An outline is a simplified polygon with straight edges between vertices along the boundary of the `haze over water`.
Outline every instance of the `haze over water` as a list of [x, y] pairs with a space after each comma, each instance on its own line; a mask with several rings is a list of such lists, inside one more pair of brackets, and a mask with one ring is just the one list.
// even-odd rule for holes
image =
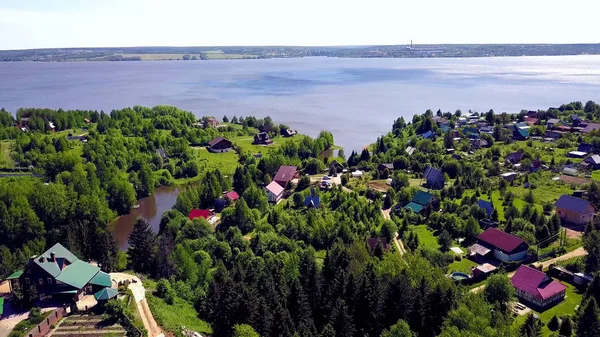
[[380, 135], [389, 131], [393, 120], [401, 116], [410, 121], [413, 115], [429, 109], [446, 111], [463, 110], [518, 112], [522, 109], [546, 108], [577, 100], [600, 100], [600, 56], [566, 56], [556, 57], [482, 58], [458, 59], [353, 59], [319, 58], [215, 61], [37, 63], [0, 63], [0, 105], [14, 113], [20, 107], [40, 107], [71, 109], [113, 110], [135, 105], [153, 106], [160, 104], [172, 105], [194, 112], [197, 116], [212, 115], [220, 119], [224, 116], [271, 116], [276, 122], [286, 124], [314, 137], [323, 129], [333, 131], [336, 143], [346, 148], [346, 153], [372, 142]]

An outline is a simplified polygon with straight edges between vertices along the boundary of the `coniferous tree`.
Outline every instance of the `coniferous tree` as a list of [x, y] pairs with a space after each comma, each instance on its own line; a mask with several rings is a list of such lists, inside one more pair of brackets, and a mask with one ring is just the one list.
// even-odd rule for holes
[[558, 331], [560, 327], [560, 322], [556, 315], [550, 319], [550, 320], [547, 325], [548, 329], [552, 331]]
[[156, 240], [156, 238], [148, 222], [141, 218], [139, 218], [134, 225], [133, 229], [128, 239], [129, 246], [128, 250], [129, 262], [129, 266], [134, 270], [141, 273], [152, 274], [156, 266], [156, 261], [154, 253], [154, 247]]
[[541, 337], [541, 321], [532, 314], [529, 314], [524, 324], [521, 326], [520, 331], [520, 335], [523, 337]]
[[414, 337], [415, 335], [411, 330], [408, 324], [403, 320], [399, 320], [396, 324], [392, 325], [389, 329], [383, 331], [383, 332], [380, 337]]
[[562, 320], [559, 331], [559, 335], [562, 336], [567, 337], [571, 337], [573, 332], [572, 322], [571, 318], [567, 316], [568, 317], [563, 317]]
[[335, 337], [342, 337], [353, 336], [356, 331], [353, 319], [344, 300], [339, 297], [331, 313], [331, 317], [330, 321], [332, 326], [335, 331]]
[[595, 337], [600, 336], [600, 314], [596, 300], [593, 297], [586, 301], [588, 302], [584, 306], [583, 310], [578, 320], [577, 329], [576, 333], [577, 337]]

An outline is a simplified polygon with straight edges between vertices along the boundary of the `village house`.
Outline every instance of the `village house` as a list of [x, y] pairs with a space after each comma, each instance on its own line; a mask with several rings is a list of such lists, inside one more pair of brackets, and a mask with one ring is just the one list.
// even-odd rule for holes
[[582, 152], [584, 152], [588, 154], [594, 152], [594, 146], [591, 144], [586, 143], [582, 143], [578, 145], [577, 151]]
[[493, 134], [494, 127], [492, 126], [483, 126], [479, 128], [480, 133]]
[[415, 152], [416, 148], [409, 146], [405, 149], [405, 152], [410, 156]]
[[232, 203], [238, 200], [239, 198], [239, 194], [235, 191], [229, 191], [224, 194], [225, 201], [226, 200], [230, 203]]
[[471, 146], [474, 151], [482, 148], [486, 148], [489, 147], [489, 143], [488, 141], [484, 139], [479, 138], [473, 140]]
[[494, 210], [494, 208], [492, 202], [480, 199], [479, 198], [478, 205], [479, 207], [485, 210], [486, 213], [488, 218], [490, 218]]
[[525, 123], [518, 123], [514, 125], [513, 135], [513, 139], [522, 141], [524, 140], [528, 140], [530, 136], [529, 133], [529, 127], [530, 126]]
[[527, 116], [524, 119], [524, 123], [525, 123], [531, 126], [539, 124], [539, 119]]
[[336, 160], [332, 160], [329, 164], [329, 171], [333, 173], [340, 173], [342, 172], [344, 168], [342, 164], [341, 164]]
[[209, 223], [213, 224], [216, 222], [217, 218], [215, 213], [209, 210], [193, 209], [189, 213], [188, 217], [191, 221], [197, 218], [203, 218], [209, 222]]
[[523, 153], [522, 151], [518, 151], [510, 154], [506, 157], [506, 163], [509, 164], [515, 165], [520, 163], [520, 162], [523, 158]]
[[268, 201], [272, 203], [276, 203], [280, 201], [283, 197], [284, 189], [281, 185], [274, 181], [273, 181], [265, 187], [266, 193], [267, 191]]
[[285, 137], [292, 137], [296, 135], [297, 133], [297, 131], [292, 129], [286, 129], [282, 131], [282, 136]]
[[304, 206], [308, 208], [319, 208], [320, 204], [320, 198], [316, 193], [313, 187], [311, 187], [310, 191], [311, 191], [310, 195], [306, 196], [304, 202]]
[[281, 186], [286, 188], [287, 183], [297, 177], [297, 167], [295, 166], [281, 166], [277, 172], [273, 180]]
[[522, 301], [529, 304], [537, 309], [542, 311], [555, 304], [564, 300], [567, 288], [566, 286], [559, 282], [554, 280], [541, 271], [522, 264], [512, 278], [511, 282], [516, 291], [517, 297]]
[[556, 212], [562, 221], [569, 224], [580, 225], [585, 225], [589, 223], [593, 220], [596, 209], [589, 201], [569, 195], [562, 195], [555, 204]]
[[108, 287], [109, 289], [113, 285], [109, 275], [96, 266], [81, 260], [59, 243], [57, 243], [49, 249], [38, 256], [32, 256], [23, 269], [14, 273], [7, 278], [10, 283], [11, 289], [15, 289], [17, 285], [24, 289], [31, 286], [35, 287], [40, 300], [54, 299], [57, 300], [66, 300], [73, 299], [77, 302], [85, 296], [97, 293]]
[[514, 182], [518, 176], [519, 175], [515, 172], [508, 172], [500, 175], [502, 179], [503, 179], [509, 182]]
[[386, 170], [386, 169], [390, 172], [394, 170], [394, 167], [392, 163], [382, 163], [377, 166], [377, 170], [380, 174]]
[[584, 163], [588, 169], [595, 170], [596, 170], [600, 169], [600, 155], [592, 155], [585, 160]]
[[220, 153], [227, 152], [232, 150], [233, 146], [232, 142], [222, 137], [218, 137], [208, 142], [209, 147], [208, 148], [209, 151], [215, 153]]
[[487, 263], [485, 263], [471, 269], [473, 279], [474, 278], [485, 278], [487, 277], [497, 269], [496, 267], [491, 264]]
[[486, 257], [489, 253], [493, 253], [493, 257], [499, 260], [507, 263], [524, 260], [526, 258], [529, 246], [525, 241], [518, 237], [495, 228], [488, 228], [477, 237], [478, 243], [470, 247], [471, 255], [480, 258]]
[[211, 127], [215, 128], [219, 126], [219, 122], [216, 118], [212, 117], [208, 117], [206, 121], [206, 125], [207, 127]]
[[432, 131], [428, 131], [424, 133], [418, 136], [424, 137], [422, 138], [427, 139], [434, 137], [435, 136]]
[[445, 178], [443, 173], [439, 170], [429, 166], [425, 169], [424, 174], [424, 178], [428, 187], [435, 190], [442, 190], [445, 184]]
[[407, 205], [402, 208], [416, 213], [420, 213], [426, 208], [430, 206], [436, 209], [439, 204], [438, 200], [435, 198], [433, 194], [429, 193], [419, 190], [413, 198]]
[[258, 145], [268, 145], [273, 143], [267, 132], [260, 132], [254, 136], [253, 144]]
[[596, 123], [587, 123], [587, 125], [583, 128], [582, 132], [586, 134], [596, 130], [600, 130], [600, 124]]
[[546, 125], [548, 129], [551, 129], [558, 125], [560, 122], [560, 120], [558, 119], [553, 118], [548, 120], [547, 119]]

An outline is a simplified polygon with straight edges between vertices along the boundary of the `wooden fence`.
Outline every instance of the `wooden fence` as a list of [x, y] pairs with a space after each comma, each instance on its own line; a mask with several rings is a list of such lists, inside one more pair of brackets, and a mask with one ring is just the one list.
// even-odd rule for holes
[[40, 323], [27, 334], [28, 337], [40, 337], [47, 336], [50, 331], [52, 330], [52, 326], [62, 319], [68, 313], [66, 308], [58, 308], [52, 312]]

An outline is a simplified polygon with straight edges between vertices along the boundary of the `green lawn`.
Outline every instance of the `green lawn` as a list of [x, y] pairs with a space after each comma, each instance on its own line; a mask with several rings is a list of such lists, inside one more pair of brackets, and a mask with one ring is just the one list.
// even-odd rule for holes
[[1, 141], [0, 144], [0, 167], [12, 167], [14, 166], [14, 162], [10, 156], [11, 146], [13, 142], [11, 141]]
[[198, 158], [200, 171], [204, 171], [210, 169], [218, 169], [224, 174], [228, 175], [232, 175], [238, 165], [238, 156], [236, 152], [232, 151], [220, 153], [212, 153], [205, 149], [207, 148], [194, 148]]
[[429, 229], [426, 225], [420, 225], [416, 226], [412, 226], [412, 230], [414, 230], [418, 236], [420, 245], [433, 249], [438, 250], [439, 246], [436, 235], [434, 237], [433, 231]]
[[474, 262], [466, 258], [464, 258], [460, 261], [456, 261], [449, 265], [448, 273], [457, 272], [462, 272], [470, 275], [471, 274], [471, 270], [472, 268], [477, 266], [477, 263]]
[[[553, 307], [543, 312], [534, 311], [534, 313], [538, 314], [543, 323], [547, 324], [552, 317], [556, 315], [558, 317], [569, 315], [573, 315], [577, 306], [581, 304], [582, 296], [575, 287], [570, 284], [561, 282], [567, 286], [566, 296], [564, 301]], [[516, 317], [514, 324], [519, 327], [523, 324], [526, 319], [526, 315]], [[542, 331], [542, 337], [550, 336], [551, 332], [545, 325]]]
[[176, 297], [173, 305], [170, 305], [160, 298], [154, 296], [147, 291], [146, 295], [149, 306], [157, 322], [162, 328], [179, 336], [181, 335], [181, 327], [185, 325], [187, 329], [204, 334], [212, 334], [212, 327], [206, 322], [200, 319], [193, 305], [182, 299]]
[[[16, 324], [16, 325], [13, 329], [8, 336], [9, 337], [20, 337], [24, 336], [32, 329], [37, 325], [32, 323], [29, 318], [28, 318], [24, 320]], [[49, 311], [41, 314], [42, 320], [42, 321], [49, 316], [52, 312], [53, 311]]]
[[242, 152], [246, 151], [253, 154], [257, 153], [261, 153], [264, 155], [268, 154], [271, 150], [279, 148], [284, 141], [288, 140], [282, 137], [277, 137], [273, 138], [273, 144], [267, 145], [266, 146], [262, 145], [258, 145], [252, 144], [254, 137], [252, 136], [239, 136], [237, 137], [233, 137], [230, 139]]
[[600, 170], [597, 170], [592, 173], [592, 179], [598, 181], [600, 181]]

